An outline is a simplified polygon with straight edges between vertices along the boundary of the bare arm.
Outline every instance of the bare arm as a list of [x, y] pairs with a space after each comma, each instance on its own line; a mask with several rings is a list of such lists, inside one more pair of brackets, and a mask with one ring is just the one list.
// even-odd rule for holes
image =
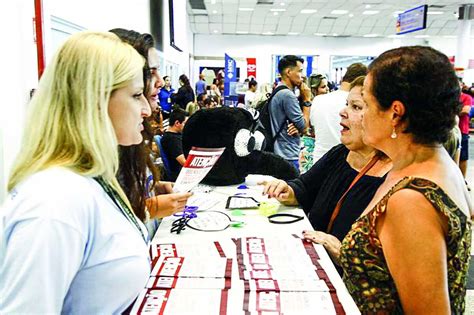
[[463, 106], [459, 115], [461, 116], [465, 115], [469, 115], [471, 110], [471, 105], [463, 105]]
[[405, 189], [393, 194], [388, 203], [386, 215], [377, 222], [377, 231], [384, 250], [384, 254], [391, 274], [395, 282], [405, 314], [451, 314], [448, 290], [447, 259], [447, 248], [445, 238], [445, 232], [447, 225], [444, 217], [418, 192], [411, 190]]
[[186, 160], [184, 156], [184, 154], [182, 154], [178, 156], [177, 155], [176, 160], [177, 160], [179, 164], [183, 166], [185, 164]]

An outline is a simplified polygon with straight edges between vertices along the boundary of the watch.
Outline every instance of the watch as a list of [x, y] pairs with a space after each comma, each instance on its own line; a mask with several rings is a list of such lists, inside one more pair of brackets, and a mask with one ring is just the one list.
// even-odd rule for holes
[[312, 102], [308, 101], [305, 101], [301, 104], [305, 107], [311, 107], [312, 106]]

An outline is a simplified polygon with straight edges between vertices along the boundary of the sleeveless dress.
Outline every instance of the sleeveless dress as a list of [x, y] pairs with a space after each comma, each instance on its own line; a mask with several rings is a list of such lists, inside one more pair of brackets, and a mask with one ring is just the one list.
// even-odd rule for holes
[[383, 249], [375, 228], [378, 217], [384, 215], [389, 198], [396, 192], [402, 189], [411, 189], [422, 193], [431, 204], [448, 219], [448, 232], [446, 237], [447, 251], [448, 283], [449, 295], [452, 314], [464, 314], [467, 275], [469, 264], [471, 240], [471, 221], [439, 186], [426, 179], [410, 177], [405, 177], [394, 186], [390, 190], [374, 208], [366, 215], [359, 218], [352, 226], [351, 231], [347, 234], [342, 243], [340, 261], [342, 267], [344, 271], [343, 279], [354, 300], [363, 314], [403, 314], [403, 308], [393, 279], [390, 273], [384, 256]]

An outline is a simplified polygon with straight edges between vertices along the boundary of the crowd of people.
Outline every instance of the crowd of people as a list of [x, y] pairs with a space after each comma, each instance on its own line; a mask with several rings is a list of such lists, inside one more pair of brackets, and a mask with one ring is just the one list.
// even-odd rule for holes
[[[367, 67], [361, 64], [349, 65], [338, 90], [330, 92], [327, 77], [317, 74], [303, 78], [303, 59], [290, 55], [282, 57], [278, 65], [280, 80], [273, 92], [268, 85], [249, 80], [243, 107], [250, 111], [267, 98], [275, 153], [300, 171], [301, 135], [315, 136], [314, 165], [294, 180], [285, 181], [278, 179], [264, 183], [263, 192], [285, 204], [300, 206], [307, 214], [313, 230], [304, 231], [302, 237], [311, 242], [323, 244], [338, 267], [346, 286], [362, 313], [425, 313], [462, 314], [465, 308], [466, 285], [470, 254], [473, 207], [464, 177], [472, 99], [461, 91], [462, 87], [447, 56], [429, 47], [413, 46], [389, 50], [378, 57]], [[124, 29], [114, 29], [109, 32], [81, 32], [71, 36], [60, 48], [43, 75], [31, 102], [21, 149], [8, 182], [9, 194], [1, 214], [0, 275], [2, 279], [0, 313], [121, 313], [130, 305], [144, 286], [150, 273], [148, 242], [155, 231], [157, 220], [183, 210], [191, 193], [172, 193], [173, 182], [185, 161], [180, 140], [187, 118], [195, 112], [222, 106], [222, 82], [216, 80], [209, 86], [201, 75], [194, 89], [185, 73], [179, 77], [180, 89], [174, 90], [169, 76], [161, 77], [159, 60], [152, 36]], [[460, 150], [459, 166], [445, 148], [458, 123], [461, 135], [452, 150]], [[153, 155], [160, 155], [170, 162], [169, 178], [155, 164]], [[42, 283], [42, 291], [30, 283]]]

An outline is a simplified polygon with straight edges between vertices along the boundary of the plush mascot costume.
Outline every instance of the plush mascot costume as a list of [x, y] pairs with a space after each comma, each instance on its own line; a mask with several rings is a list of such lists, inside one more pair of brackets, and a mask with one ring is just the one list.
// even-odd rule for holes
[[222, 107], [218, 108], [200, 110], [193, 114], [187, 121], [183, 133], [183, 150], [186, 157], [192, 147], [215, 148], [225, 147], [225, 151], [202, 182], [206, 184], [219, 186], [243, 183], [247, 174], [255, 174], [270, 175], [280, 179], [287, 180], [296, 178], [298, 174], [292, 165], [282, 158], [272, 153], [261, 151], [265, 137], [259, 130], [258, 115], [241, 108]]

